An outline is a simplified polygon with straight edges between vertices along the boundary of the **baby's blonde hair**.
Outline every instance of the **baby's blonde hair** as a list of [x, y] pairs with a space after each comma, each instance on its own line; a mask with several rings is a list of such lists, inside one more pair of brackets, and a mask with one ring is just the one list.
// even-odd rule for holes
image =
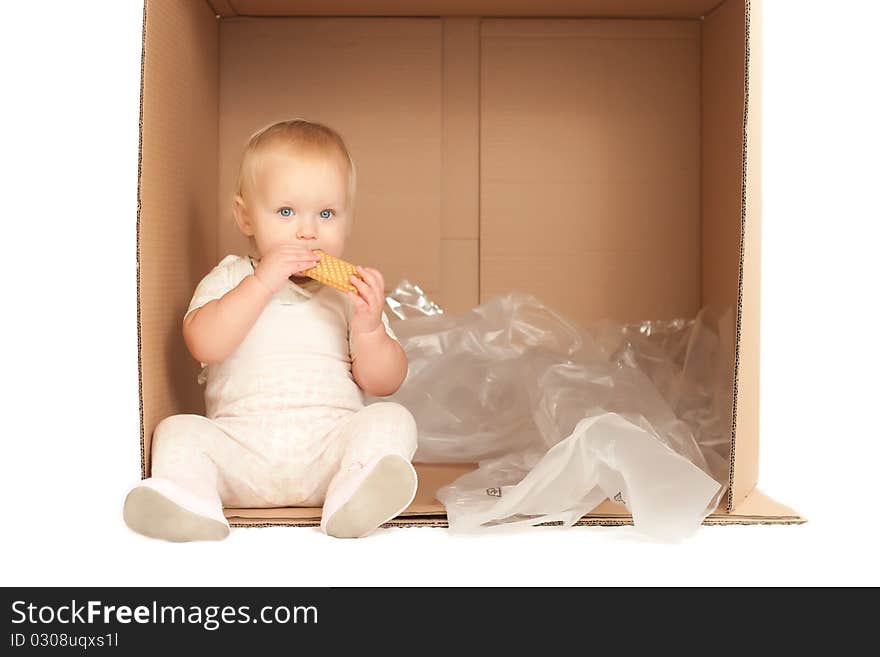
[[352, 215], [356, 188], [356, 173], [353, 160], [341, 135], [331, 128], [323, 124], [297, 117], [268, 124], [251, 135], [245, 146], [241, 161], [235, 190], [235, 194], [245, 198], [244, 189], [254, 190], [257, 166], [261, 157], [272, 148], [282, 147], [298, 153], [332, 155], [339, 156], [348, 171], [348, 181], [347, 200], [350, 214]]

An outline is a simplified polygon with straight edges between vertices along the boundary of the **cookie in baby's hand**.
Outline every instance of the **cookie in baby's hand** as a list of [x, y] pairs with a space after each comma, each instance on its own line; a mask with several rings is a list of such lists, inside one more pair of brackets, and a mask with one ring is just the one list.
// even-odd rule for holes
[[355, 266], [347, 261], [337, 258], [319, 249], [313, 251], [321, 255], [321, 259], [315, 267], [299, 273], [344, 292], [357, 292], [357, 288], [350, 283], [350, 276], [357, 273]]

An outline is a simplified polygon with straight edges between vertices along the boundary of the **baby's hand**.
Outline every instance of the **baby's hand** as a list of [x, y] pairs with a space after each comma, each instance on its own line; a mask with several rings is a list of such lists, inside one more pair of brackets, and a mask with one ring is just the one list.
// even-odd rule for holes
[[315, 266], [321, 257], [305, 246], [300, 244], [292, 243], [284, 243], [274, 248], [262, 257], [255, 271], [255, 276], [275, 294], [285, 285], [290, 275], [307, 270]]
[[369, 333], [380, 327], [381, 317], [385, 301], [384, 294], [384, 280], [379, 270], [360, 266], [356, 266], [357, 272], [363, 280], [354, 275], [350, 277], [351, 282], [357, 289], [359, 293], [351, 292], [347, 293], [351, 300], [354, 307], [351, 322], [351, 333]]

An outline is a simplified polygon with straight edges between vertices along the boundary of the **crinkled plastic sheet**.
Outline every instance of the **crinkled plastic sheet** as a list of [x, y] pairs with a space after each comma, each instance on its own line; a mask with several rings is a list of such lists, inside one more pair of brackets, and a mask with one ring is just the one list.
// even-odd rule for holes
[[[437, 497], [445, 505], [451, 532], [484, 532], [557, 521], [569, 527], [608, 497], [627, 507], [638, 531], [657, 540], [678, 541], [694, 532], [706, 516], [715, 510], [727, 486], [732, 373], [724, 368], [729, 347], [706, 322], [707, 308], [695, 317], [621, 324], [606, 319], [582, 328], [527, 293], [516, 290], [496, 297], [462, 315], [447, 315], [415, 285], [404, 279], [386, 299], [390, 310], [401, 320], [394, 328], [409, 358], [409, 374], [398, 392], [381, 400], [400, 402], [414, 414], [419, 430], [419, 445], [414, 461], [432, 463], [478, 462], [479, 468], [437, 491]], [[727, 326], [730, 312], [728, 308], [718, 326]]]

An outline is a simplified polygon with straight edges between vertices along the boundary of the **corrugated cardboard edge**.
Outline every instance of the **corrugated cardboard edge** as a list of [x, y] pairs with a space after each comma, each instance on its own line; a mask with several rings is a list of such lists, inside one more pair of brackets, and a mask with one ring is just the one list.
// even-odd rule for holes
[[[796, 525], [803, 524], [807, 521], [800, 517], [745, 517], [741, 516], [721, 517], [710, 516], [703, 521], [702, 526], [759, 525]], [[228, 524], [232, 527], [320, 527], [320, 519], [294, 519], [269, 522], [258, 520], [230, 519]], [[412, 527], [428, 527], [445, 528], [449, 527], [446, 516], [422, 518], [416, 517], [411, 518], [401, 517], [380, 526], [384, 528], [397, 527], [405, 528]], [[621, 518], [599, 517], [586, 517], [576, 522], [573, 526], [599, 526], [614, 527], [635, 526], [631, 516], [625, 516]], [[536, 523], [535, 527], [561, 526], [562, 522], [551, 522], [549, 523]]]
[[[758, 483], [758, 467], [760, 400], [760, 256], [761, 241], [760, 134], [761, 35], [759, 0], [745, 0], [744, 88], [742, 140], [742, 166], [740, 252], [737, 305], [736, 345], [727, 510], [732, 513]], [[738, 464], [736, 456], [738, 429], [754, 439], [741, 442], [741, 455]]]
[[751, 9], [750, 0], [745, 0], [745, 48], [744, 71], [745, 76], [742, 142], [742, 167], [740, 253], [738, 279], [736, 332], [736, 345], [733, 384], [732, 421], [729, 466], [729, 478], [727, 500], [727, 511], [731, 514], [736, 502], [735, 472], [736, 468], [736, 441], [741, 363], [743, 307], [745, 240], [747, 209], [748, 132], [749, 85], [750, 65], [750, 13]]
[[[804, 524], [806, 520], [799, 518], [748, 518], [732, 517], [728, 519], [718, 520], [711, 516], [703, 521], [702, 525], [710, 526], [751, 525], [793, 525]], [[229, 520], [230, 527], [243, 528], [288, 527], [320, 527], [320, 520], [296, 520], [277, 522], [247, 521], [239, 520]], [[409, 519], [401, 518], [381, 525], [382, 528], [398, 527], [402, 528], [423, 527], [448, 528], [448, 522], [445, 517], [431, 518], [413, 518]], [[583, 518], [572, 526], [598, 526], [613, 527], [634, 526], [632, 518], [628, 516], [621, 519], [607, 518]], [[540, 527], [561, 526], [561, 522], [553, 523], [539, 523], [533, 526]]]
[[145, 429], [143, 377], [141, 303], [140, 258], [140, 235], [142, 199], [141, 195], [143, 150], [144, 104], [145, 72], [147, 21], [147, 4], [148, 0], [144, 0], [143, 6], [142, 29], [142, 44], [140, 74], [140, 92], [138, 128], [139, 132], [138, 141], [137, 208], [135, 241], [136, 253], [137, 337], [138, 384], [140, 423], [140, 445], [141, 479], [147, 479]]

